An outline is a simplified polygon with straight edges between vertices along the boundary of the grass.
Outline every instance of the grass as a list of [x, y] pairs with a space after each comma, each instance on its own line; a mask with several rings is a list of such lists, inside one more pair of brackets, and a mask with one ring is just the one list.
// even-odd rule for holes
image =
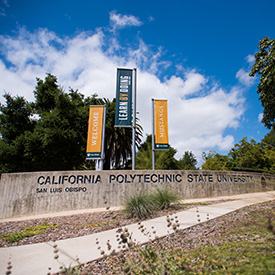
[[174, 192], [174, 191], [167, 187], [162, 187], [164, 188], [157, 188], [152, 194], [152, 199], [157, 208], [157, 209], [164, 210], [162, 209], [167, 209], [170, 207], [171, 203], [173, 203], [179, 200], [180, 197], [179, 197], [178, 193]]
[[154, 213], [159, 210], [168, 209], [171, 204], [179, 200], [179, 195], [168, 187], [164, 187], [162, 188], [158, 188], [152, 192], [146, 191], [142, 191], [131, 196], [127, 198], [124, 206], [125, 208], [125, 213], [132, 217], [136, 217], [140, 219], [144, 219], [150, 217]]
[[27, 237], [29, 237], [40, 234], [44, 232], [49, 228], [58, 227], [58, 225], [54, 224], [50, 224], [50, 225], [46, 222], [42, 224], [37, 226], [33, 226], [19, 229], [22, 231], [16, 232], [7, 233], [5, 234], [1, 234], [0, 237], [1, 238], [10, 243], [12, 243], [17, 242]]
[[87, 224], [87, 225], [76, 228], [76, 230], [77, 230], [93, 227], [95, 228], [102, 227], [115, 223], [113, 222], [94, 222]]
[[[169, 274], [259, 274], [270, 274], [275, 271], [273, 249], [275, 248], [267, 241], [257, 241], [253, 242], [247, 241], [241, 241], [239, 242], [227, 243], [218, 245], [213, 247], [209, 247], [197, 249], [188, 253], [182, 253], [181, 250], [169, 252], [166, 262], [170, 264], [166, 265], [166, 269], [170, 270]], [[152, 274], [162, 274], [157, 272], [156, 272]]]
[[125, 210], [124, 208], [125, 213], [129, 215], [131, 217], [136, 217], [140, 219], [146, 218], [150, 217], [153, 213], [155, 209], [155, 206], [151, 196], [148, 192], [144, 191], [135, 194], [127, 198], [126, 202], [125, 203]]

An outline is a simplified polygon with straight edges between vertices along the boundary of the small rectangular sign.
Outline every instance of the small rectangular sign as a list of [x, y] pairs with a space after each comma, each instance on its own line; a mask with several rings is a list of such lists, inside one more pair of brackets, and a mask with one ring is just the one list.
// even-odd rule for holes
[[155, 129], [155, 150], [169, 150], [168, 129], [168, 113], [167, 100], [154, 100], [154, 117], [155, 123], [154, 121]]
[[86, 155], [86, 159], [101, 159], [102, 155], [102, 141], [103, 143], [102, 136], [103, 130], [104, 106], [100, 106], [95, 105], [91, 106], [90, 105], [89, 114], [88, 131], [87, 144]]
[[116, 98], [116, 102], [115, 123], [115, 127], [132, 127], [132, 69], [117, 69], [117, 77]]

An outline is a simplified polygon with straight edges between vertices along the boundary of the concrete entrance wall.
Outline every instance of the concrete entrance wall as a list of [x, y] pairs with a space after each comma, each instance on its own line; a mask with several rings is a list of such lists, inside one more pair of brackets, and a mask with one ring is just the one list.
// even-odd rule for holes
[[211, 197], [275, 190], [275, 175], [253, 173], [212, 171], [164, 171], [160, 170], [154, 171], [124, 171], [68, 171], [21, 173], [2, 174], [0, 181], [0, 219], [47, 213], [53, 213], [63, 211], [123, 205], [126, 198], [138, 191], [146, 189], [153, 189], [164, 185], [168, 185], [180, 194], [185, 199]]

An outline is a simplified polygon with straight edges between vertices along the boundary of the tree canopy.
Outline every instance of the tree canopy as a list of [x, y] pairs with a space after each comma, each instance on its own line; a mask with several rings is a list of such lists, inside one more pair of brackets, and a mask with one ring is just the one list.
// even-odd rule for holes
[[242, 171], [260, 172], [271, 173], [275, 173], [275, 147], [265, 142], [260, 142], [258, 143], [253, 139], [249, 142], [245, 136], [240, 142], [235, 144], [233, 148], [229, 151], [228, 155], [221, 155], [211, 150], [208, 154], [203, 153], [204, 162], [201, 169], [210, 170], [219, 170]]
[[205, 162], [203, 163], [201, 168], [204, 170], [228, 170], [228, 166], [227, 168], [228, 162], [228, 156], [224, 156], [219, 154], [212, 150], [207, 154], [208, 153], [203, 152], [202, 156]]
[[196, 170], [197, 160], [194, 154], [190, 151], [186, 151], [183, 156], [179, 161], [178, 163], [178, 167], [182, 170]]
[[[76, 90], [70, 89], [68, 93], [62, 90], [58, 84], [55, 76], [48, 74], [45, 78], [45, 80], [37, 79], [37, 84], [34, 91], [35, 101], [31, 103], [26, 101], [23, 97], [13, 97], [5, 93], [6, 104], [0, 104], [0, 131], [1, 135], [0, 144], [0, 172], [17, 172], [32, 171], [55, 170], [66, 170], [79, 169], [85, 164], [89, 109], [89, 105], [107, 105], [105, 145], [105, 158], [104, 169], [110, 169], [110, 165], [120, 167], [124, 167], [131, 154], [131, 150], [132, 138], [129, 137], [131, 129], [118, 128], [114, 128], [114, 116], [115, 100], [111, 101], [99, 98], [96, 94], [86, 98]], [[139, 147], [142, 134], [142, 129], [138, 124], [136, 142]]]
[[256, 74], [260, 75], [260, 82], [257, 88], [257, 92], [262, 105], [264, 109], [262, 123], [269, 129], [274, 128], [275, 118], [275, 39], [269, 39], [269, 37], [266, 37], [260, 40], [258, 48], [259, 50], [255, 55], [255, 62], [251, 70], [250, 76], [255, 76]]
[[[115, 114], [116, 100], [111, 101], [107, 99], [102, 100], [107, 107], [106, 121], [105, 138], [105, 153], [104, 170], [107, 170], [111, 168], [121, 169], [129, 167], [129, 163], [131, 159], [132, 149], [132, 129], [128, 128], [114, 127], [115, 123]], [[139, 148], [141, 143], [141, 139], [143, 130], [139, 124], [136, 124], [136, 135], [135, 139], [137, 148]]]
[[[155, 151], [155, 166], [156, 170], [191, 170], [189, 169], [195, 170], [197, 161], [195, 157], [192, 152], [185, 152], [184, 156], [178, 161], [175, 157], [177, 150], [170, 146], [169, 145], [169, 150], [165, 151]], [[152, 169], [152, 135], [148, 135], [144, 143], [142, 143], [139, 151], [136, 156], [136, 168], [142, 170], [147, 170]]]
[[[105, 154], [104, 169], [131, 169], [132, 139], [132, 129], [114, 127], [115, 109], [115, 100], [103, 99], [94, 94], [86, 98], [76, 90], [70, 89], [67, 93], [61, 89], [55, 76], [48, 74], [44, 80], [38, 79], [34, 92], [35, 102], [30, 102], [19, 96], [12, 97], [8, 92], [4, 94], [6, 104], [0, 104], [0, 172], [16, 172], [81, 169], [85, 167], [93, 168], [93, 164], [85, 161], [89, 110], [90, 105], [107, 105], [105, 140]], [[260, 143], [244, 138], [229, 151], [228, 155], [224, 156], [212, 151], [207, 154], [203, 152], [203, 160], [202, 169], [209, 170], [233, 170], [275, 173], [275, 141], [274, 116], [273, 122], [269, 121], [273, 127]], [[191, 151], [186, 151], [180, 160], [175, 159], [176, 149], [170, 146], [168, 151], [156, 151], [156, 169], [171, 170], [196, 170], [197, 159]], [[152, 169], [152, 135], [148, 135], [145, 141], [141, 145], [142, 127], [137, 124], [136, 139], [136, 145], [139, 150], [136, 156], [136, 168], [144, 170]], [[272, 87], [270, 91], [274, 92]]]

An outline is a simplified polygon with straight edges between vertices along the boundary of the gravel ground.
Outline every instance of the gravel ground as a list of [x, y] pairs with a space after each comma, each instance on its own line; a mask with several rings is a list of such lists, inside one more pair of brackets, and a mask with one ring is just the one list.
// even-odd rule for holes
[[[101, 212], [86, 214], [88, 213], [68, 216], [64, 216], [48, 218], [33, 219], [21, 221], [16, 221], [0, 223], [0, 235], [3, 234], [18, 232], [23, 232], [24, 228], [42, 225], [42, 224], [46, 223], [53, 226], [48, 228], [45, 232], [31, 237], [27, 237], [17, 242], [9, 243], [0, 237], [0, 247], [16, 246], [36, 243], [52, 241], [82, 236], [99, 232], [139, 222], [140, 220], [132, 218], [127, 218], [125, 214], [121, 211], [104, 211], [106, 212]], [[154, 217], [164, 216], [168, 214], [177, 212], [198, 206], [195, 204], [189, 204], [187, 205], [175, 205], [167, 210], [159, 211]], [[207, 204], [211, 204], [223, 202], [226, 200], [221, 200], [217, 201], [208, 201]]]

